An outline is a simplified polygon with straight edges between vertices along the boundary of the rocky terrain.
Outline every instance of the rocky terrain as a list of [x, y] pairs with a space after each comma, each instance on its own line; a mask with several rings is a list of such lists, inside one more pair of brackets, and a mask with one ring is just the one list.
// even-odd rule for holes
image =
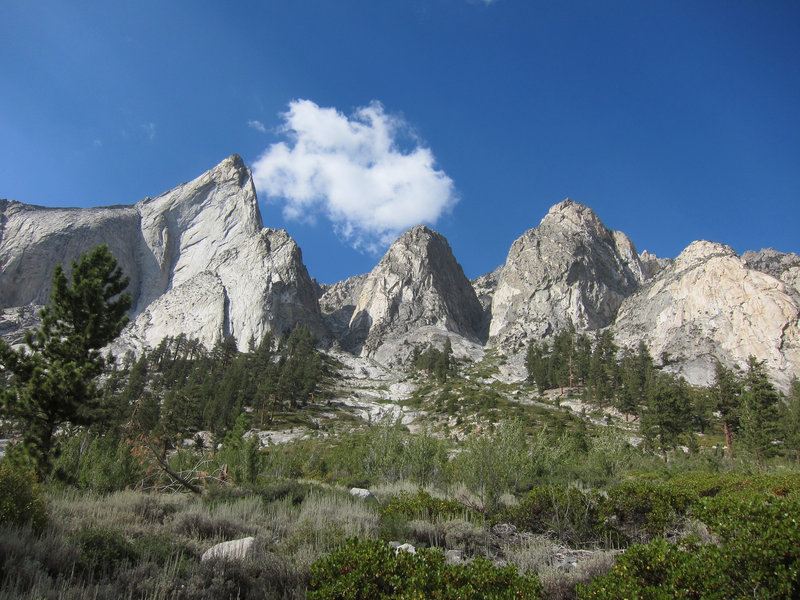
[[607, 229], [590, 208], [570, 200], [566, 200], [551, 208], [538, 227], [528, 231], [513, 243], [492, 299], [489, 335], [491, 344], [509, 348], [527, 340], [546, 337], [573, 326], [578, 331], [598, 329], [612, 324], [622, 301], [636, 290], [646, 277], [634, 244], [622, 233]]
[[477, 361], [488, 347], [507, 355], [506, 379], [522, 376], [521, 357], [527, 342], [549, 337], [565, 327], [588, 332], [612, 326], [619, 344], [635, 346], [643, 338], [656, 358], [663, 356], [671, 369], [697, 384], [709, 383], [716, 359], [731, 367], [742, 366], [750, 353], [765, 361], [771, 377], [785, 390], [800, 367], [800, 256], [767, 250], [739, 255], [724, 245], [696, 241], [674, 260], [638, 252], [628, 236], [608, 229], [590, 208], [568, 199], [552, 207], [538, 226], [524, 233], [511, 247], [505, 265], [469, 283], [444, 237], [424, 226], [415, 227], [399, 237], [372, 271], [333, 285], [313, 283], [303, 263], [301, 250], [287, 232], [264, 228], [249, 170], [235, 154], [198, 178], [152, 199], [147, 198], [133, 205], [83, 209], [53, 209], [0, 200], [0, 335], [18, 344], [22, 330], [35, 322], [36, 307], [47, 302], [54, 265], [68, 262], [100, 243], [107, 243], [131, 281], [129, 290], [134, 299], [132, 321], [115, 344], [116, 353], [156, 345], [164, 336], [185, 333], [210, 346], [223, 336], [234, 335], [241, 350], [270, 332], [280, 333], [305, 322], [325, 345], [386, 367], [406, 358], [414, 346], [441, 345], [449, 338], [456, 356]]
[[743, 368], [750, 354], [766, 362], [772, 378], [783, 389], [788, 388], [800, 365], [800, 332], [797, 327], [800, 314], [796, 290], [776, 277], [751, 267], [728, 246], [705, 241], [691, 243], [675, 260], [624, 301], [619, 311], [614, 328], [619, 343], [631, 346], [643, 338], [656, 358], [665, 355], [667, 366], [693, 383], [706, 385], [712, 383], [715, 361], [719, 360], [730, 368]]
[[453, 255], [448, 243], [442, 235], [424, 226], [417, 226], [400, 236], [365, 280], [344, 337], [345, 347], [359, 354], [365, 354], [385, 363], [392, 359], [404, 359], [411, 351], [411, 345], [415, 343], [429, 343], [447, 336], [458, 342], [462, 353], [467, 353], [466, 345], [481, 345], [483, 311], [474, 290]]
[[234, 335], [241, 349], [245, 349], [250, 339], [259, 341], [267, 331], [289, 331], [298, 321], [308, 324], [321, 338], [326, 333], [311, 281], [302, 260], [300, 249], [285, 231], [263, 229], [251, 173], [238, 156], [232, 156], [201, 176], [153, 199], [147, 198], [132, 206], [84, 209], [52, 209], [5, 201], [0, 206], [2, 229], [0, 235], [0, 307], [5, 308], [46, 303], [50, 293], [50, 282], [55, 264], [70, 262], [100, 243], [107, 243], [131, 282], [128, 289], [133, 298], [132, 322], [115, 345], [120, 349], [157, 345], [164, 336], [184, 333], [211, 345], [223, 336]]

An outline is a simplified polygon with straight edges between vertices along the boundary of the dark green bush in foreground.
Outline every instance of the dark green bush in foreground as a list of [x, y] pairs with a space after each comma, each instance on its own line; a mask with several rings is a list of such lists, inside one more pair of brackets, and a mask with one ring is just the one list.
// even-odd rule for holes
[[471, 600], [535, 599], [542, 598], [542, 586], [538, 579], [531, 576], [520, 576], [514, 566], [496, 567], [489, 561], [479, 558], [470, 563], [462, 565], [447, 565], [441, 551], [421, 549], [415, 554], [396, 550], [381, 541], [351, 539], [339, 550], [314, 564], [312, 568], [312, 584], [308, 596], [309, 600], [369, 600], [410, 599]]
[[41, 496], [33, 473], [12, 464], [8, 461], [4, 461], [0, 466], [0, 525], [10, 525], [15, 526], [30, 525], [35, 532], [43, 530], [48, 521], [48, 517], [45, 503]]
[[633, 546], [618, 558], [616, 566], [607, 574], [594, 580], [580, 591], [579, 598], [586, 599], [648, 598], [722, 599], [742, 598], [779, 599], [800, 597], [800, 500], [766, 494], [736, 492], [703, 499], [695, 509], [698, 516], [718, 540], [716, 544], [699, 545], [688, 540], [681, 544], [672, 544], [660, 538], [645, 546]]

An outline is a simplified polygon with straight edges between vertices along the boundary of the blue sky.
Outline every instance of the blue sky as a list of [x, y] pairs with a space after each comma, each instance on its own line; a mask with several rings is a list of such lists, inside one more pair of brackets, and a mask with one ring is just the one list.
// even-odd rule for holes
[[208, 1], [81, 2], [4, 0], [0, 9], [0, 197], [49, 206], [127, 205], [192, 179], [235, 152], [257, 171], [264, 226], [286, 228], [301, 246], [311, 275], [326, 283], [371, 270], [397, 231], [423, 220], [446, 236], [469, 278], [501, 265], [513, 240], [540, 221], [551, 205], [569, 197], [592, 207], [608, 227], [627, 232], [638, 248], [673, 258], [694, 239], [726, 242], [739, 252], [771, 246], [782, 251], [800, 252], [800, 3], [790, 0], [654, 1], [414, 0], [281, 0], [227, 4]]

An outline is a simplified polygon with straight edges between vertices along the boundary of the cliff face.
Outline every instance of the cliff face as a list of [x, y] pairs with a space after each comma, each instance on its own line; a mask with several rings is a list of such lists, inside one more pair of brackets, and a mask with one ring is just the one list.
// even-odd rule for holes
[[0, 307], [4, 308], [47, 303], [51, 294], [53, 270], [57, 264], [69, 265], [72, 261], [101, 243], [106, 243], [131, 281], [128, 290], [136, 303], [140, 299], [142, 284], [139, 267], [141, 240], [140, 227], [141, 217], [136, 207], [130, 206], [85, 209], [51, 208], [28, 205], [12, 201], [0, 200]]
[[284, 231], [261, 229], [261, 217], [250, 172], [238, 156], [232, 156], [201, 176], [153, 199], [148, 198], [132, 206], [84, 209], [51, 209], [6, 202], [0, 205], [2, 229], [0, 240], [0, 308], [46, 303], [50, 293], [50, 282], [55, 264], [67, 264], [99, 243], [107, 243], [131, 282], [129, 290], [133, 298], [132, 322], [115, 345], [123, 349], [157, 344], [163, 336], [185, 334], [212, 346], [221, 336], [234, 335], [241, 349], [252, 339], [257, 343], [269, 329], [278, 333], [292, 328], [296, 322], [306, 322], [320, 338], [326, 334], [313, 287], [296, 244]]
[[715, 360], [729, 367], [744, 367], [750, 354], [765, 362], [772, 379], [785, 390], [800, 369], [800, 331], [798, 325], [800, 310], [794, 289], [772, 275], [752, 268], [728, 246], [700, 240], [691, 244], [675, 260], [638, 291], [623, 302], [614, 327], [619, 344], [633, 345], [643, 338], [654, 356], [669, 355], [669, 368], [683, 375], [692, 383], [706, 385], [713, 381]]
[[227, 334], [235, 336], [241, 349], [261, 340], [268, 330], [278, 334], [304, 322], [320, 339], [335, 338], [343, 348], [387, 364], [403, 363], [415, 344], [441, 346], [449, 339], [457, 355], [478, 358], [486, 345], [498, 348], [517, 364], [527, 344], [572, 326], [579, 332], [612, 327], [619, 345], [634, 346], [644, 339], [654, 356], [668, 358], [668, 367], [697, 385], [710, 383], [717, 359], [729, 367], [743, 366], [750, 354], [764, 361], [774, 381], [784, 390], [800, 371], [800, 257], [768, 249], [739, 256], [725, 245], [696, 241], [673, 261], [638, 252], [625, 234], [608, 229], [589, 207], [567, 200], [552, 207], [540, 223], [513, 243], [504, 266], [469, 283], [443, 235], [419, 225], [399, 237], [371, 272], [330, 286], [315, 286], [306, 271], [300, 249], [286, 232], [263, 228], [250, 172], [238, 156], [232, 156], [195, 180], [135, 205], [84, 209], [54, 209], [0, 200], [0, 335], [15, 343], [22, 340], [21, 330], [36, 325], [37, 307], [48, 302], [54, 266], [69, 263], [101, 242], [107, 244], [131, 280], [129, 291], [133, 298], [132, 321], [114, 345], [116, 352], [157, 345], [164, 336], [188, 335], [210, 346]]
[[637, 289], [646, 275], [633, 244], [624, 234], [607, 229], [591, 209], [568, 199], [551, 208], [538, 227], [528, 231], [513, 243], [492, 298], [489, 338], [490, 344], [509, 349], [526, 340], [546, 337], [573, 326], [579, 331], [596, 329], [612, 324], [623, 300]]

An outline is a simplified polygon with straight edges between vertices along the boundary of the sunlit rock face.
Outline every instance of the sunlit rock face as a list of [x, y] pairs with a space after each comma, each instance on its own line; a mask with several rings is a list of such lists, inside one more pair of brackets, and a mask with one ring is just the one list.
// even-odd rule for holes
[[795, 253], [782, 253], [769, 248], [758, 251], [745, 251], [741, 257], [747, 266], [771, 275], [783, 281], [789, 288], [794, 297], [800, 301], [800, 257]]
[[445, 338], [449, 338], [457, 354], [468, 354], [481, 344], [481, 330], [483, 310], [469, 281], [453, 255], [450, 246], [442, 235], [424, 226], [417, 226], [401, 235], [392, 245], [363, 283], [344, 341], [345, 346], [383, 362], [392, 362], [410, 354], [412, 344], [442, 346]]
[[320, 338], [326, 335], [315, 293], [297, 245], [286, 232], [262, 228], [260, 211], [249, 170], [235, 154], [194, 180], [152, 199], [148, 198], [132, 206], [83, 209], [51, 209], [4, 201], [0, 205], [0, 268], [0, 308], [46, 303], [50, 293], [50, 282], [55, 264], [68, 263], [100, 243], [106, 243], [131, 281], [128, 292], [133, 296], [133, 321], [114, 345], [122, 349], [156, 345], [164, 336], [184, 334], [195, 337], [210, 346], [223, 336], [233, 335], [243, 350], [251, 340], [258, 343], [268, 330], [278, 333], [292, 328], [298, 322], [306, 323]]
[[119, 263], [131, 280], [129, 290], [135, 301], [139, 300], [142, 287], [139, 266], [141, 260], [142, 244], [140, 229], [141, 216], [135, 206], [120, 206], [84, 209], [72, 208], [53, 208], [22, 204], [14, 201], [0, 200], [0, 308], [47, 304], [51, 295], [53, 271], [57, 264], [63, 264], [67, 267], [82, 254], [103, 243], [107, 244]]
[[529, 340], [550, 336], [565, 328], [574, 327], [579, 331], [598, 329], [612, 324], [622, 301], [636, 290], [645, 278], [645, 273], [634, 245], [623, 233], [609, 230], [591, 209], [577, 202], [566, 200], [551, 208], [538, 227], [529, 230], [513, 243], [492, 298], [489, 343], [509, 350]]
[[800, 332], [797, 325], [800, 312], [795, 289], [777, 277], [747, 266], [754, 263], [755, 256], [750, 255], [750, 261], [743, 260], [729, 246], [705, 241], [699, 241], [691, 244], [668, 266], [622, 303], [614, 329], [620, 344], [632, 345], [643, 338], [656, 358], [664, 355], [668, 368], [685, 376], [689, 382], [704, 385], [713, 382], [714, 362], [718, 360], [730, 368], [744, 367], [750, 354], [764, 361], [773, 380], [783, 389], [788, 388], [791, 380], [800, 370]]
[[302, 322], [321, 340], [335, 339], [342, 348], [388, 365], [405, 364], [415, 345], [442, 347], [449, 340], [457, 357], [480, 358], [485, 345], [498, 348], [523, 373], [521, 357], [528, 343], [573, 326], [578, 333], [612, 327], [618, 345], [634, 347], [643, 339], [656, 359], [697, 385], [711, 383], [716, 360], [732, 368], [744, 366], [750, 354], [764, 361], [773, 380], [785, 391], [800, 371], [800, 257], [768, 249], [739, 255], [725, 245], [702, 241], [693, 243], [675, 259], [661, 259], [645, 251], [640, 255], [625, 234], [607, 228], [590, 208], [569, 200], [554, 205], [540, 223], [513, 243], [504, 266], [470, 283], [443, 236], [421, 225], [401, 235], [371, 272], [325, 287], [313, 283], [304, 265], [299, 247], [284, 230], [264, 229], [249, 168], [235, 154], [193, 181], [133, 205], [83, 209], [38, 207], [0, 199], [0, 336], [20, 344], [24, 330], [37, 326], [38, 309], [49, 300], [53, 270], [58, 263], [66, 265], [100, 243], [107, 243], [131, 282], [128, 290], [133, 299], [132, 321], [112, 347], [116, 353], [156, 346], [164, 336], [188, 335], [210, 346], [225, 336], [234, 335], [241, 350], [261, 340], [267, 332], [279, 334]]

